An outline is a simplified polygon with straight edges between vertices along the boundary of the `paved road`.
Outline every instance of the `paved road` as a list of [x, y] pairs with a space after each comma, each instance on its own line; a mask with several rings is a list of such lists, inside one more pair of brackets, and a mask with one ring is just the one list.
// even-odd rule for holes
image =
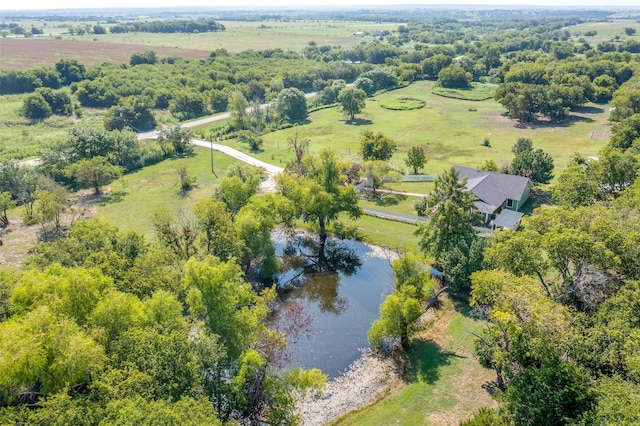
[[201, 140], [192, 140], [192, 144], [198, 146], [215, 150], [223, 153], [251, 165], [265, 170], [268, 176], [268, 178], [261, 183], [260, 188], [263, 192], [274, 192], [276, 187], [275, 176], [282, 172], [283, 168], [267, 163], [228, 146]]
[[[232, 114], [229, 112], [219, 114], [206, 117], [192, 121], [187, 122], [180, 124], [180, 127], [187, 128], [193, 128], [201, 125], [210, 123], [230, 118]], [[159, 131], [157, 130], [141, 133], [138, 134], [138, 139], [154, 139], [158, 137]], [[315, 97], [319, 94], [316, 92], [313, 92], [305, 94], [305, 99], [310, 99]], [[273, 103], [267, 103], [259, 105], [261, 109], [267, 108], [269, 106], [273, 106]], [[250, 108], [248, 108], [246, 112], [250, 112]]]

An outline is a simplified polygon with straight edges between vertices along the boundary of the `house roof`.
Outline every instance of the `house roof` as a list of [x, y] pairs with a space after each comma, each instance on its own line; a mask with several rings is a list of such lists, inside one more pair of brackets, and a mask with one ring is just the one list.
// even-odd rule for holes
[[472, 191], [478, 199], [475, 203], [479, 211], [485, 213], [492, 213], [508, 199], [516, 200], [520, 200], [525, 192], [530, 181], [525, 177], [492, 172], [456, 166], [455, 169], [458, 173], [458, 179], [467, 178], [465, 188]]
[[523, 213], [511, 210], [505, 209], [499, 214], [493, 222], [494, 226], [516, 230], [518, 227], [524, 215]]

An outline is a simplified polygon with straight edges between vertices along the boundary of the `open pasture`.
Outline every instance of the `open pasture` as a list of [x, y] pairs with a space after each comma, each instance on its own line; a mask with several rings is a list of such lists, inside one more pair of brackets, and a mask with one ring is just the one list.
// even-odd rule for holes
[[353, 33], [361, 31], [390, 30], [397, 29], [398, 23], [378, 23], [351, 21], [326, 21], [306, 20], [282, 22], [265, 20], [258, 22], [252, 22], [218, 21], [225, 26], [226, 31], [194, 34], [131, 33], [111, 34], [100, 36], [87, 35], [73, 38], [80, 39], [92, 39], [97, 37], [100, 41], [123, 43], [143, 44], [151, 48], [155, 46], [175, 47], [185, 49], [205, 50], [209, 52], [223, 47], [230, 53], [236, 53], [250, 49], [255, 50], [273, 49], [292, 50], [299, 52], [311, 41], [315, 41], [319, 45], [341, 46], [345, 48], [350, 48], [361, 42], [362, 38], [353, 37]]
[[[629, 38], [639, 40], [640, 38], [640, 24], [637, 20], [625, 19], [615, 19], [615, 20], [603, 22], [590, 22], [567, 28], [573, 34], [577, 32], [581, 34], [575, 39], [582, 37], [590, 44], [595, 47], [596, 44], [607, 41], [613, 41], [617, 35], [622, 40]], [[636, 35], [630, 37], [626, 35], [624, 29], [625, 27], [636, 28]], [[583, 34], [589, 31], [595, 31], [598, 33], [594, 36], [586, 37]]]

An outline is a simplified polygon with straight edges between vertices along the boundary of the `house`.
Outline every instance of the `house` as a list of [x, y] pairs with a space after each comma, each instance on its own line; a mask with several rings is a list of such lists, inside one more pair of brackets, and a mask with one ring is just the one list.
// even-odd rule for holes
[[479, 212], [484, 215], [484, 224], [490, 224], [494, 227], [503, 227], [517, 229], [523, 214], [518, 212], [529, 198], [532, 183], [527, 177], [492, 172], [456, 166], [459, 181], [466, 178], [466, 189], [473, 192], [476, 198], [474, 203]]

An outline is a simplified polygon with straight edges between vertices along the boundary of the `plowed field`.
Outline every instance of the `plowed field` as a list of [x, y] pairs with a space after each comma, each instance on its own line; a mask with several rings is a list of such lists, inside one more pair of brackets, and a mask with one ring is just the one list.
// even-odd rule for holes
[[203, 50], [183, 49], [172, 47], [151, 46], [140, 44], [131, 44], [72, 40], [57, 40], [32, 38], [26, 39], [0, 39], [0, 70], [15, 69], [23, 70], [39, 66], [53, 66], [58, 59], [75, 59], [87, 66], [91, 66], [105, 62], [120, 63], [128, 63], [132, 53], [148, 50], [154, 50], [160, 58], [170, 56], [201, 59], [209, 57], [210, 51]]

